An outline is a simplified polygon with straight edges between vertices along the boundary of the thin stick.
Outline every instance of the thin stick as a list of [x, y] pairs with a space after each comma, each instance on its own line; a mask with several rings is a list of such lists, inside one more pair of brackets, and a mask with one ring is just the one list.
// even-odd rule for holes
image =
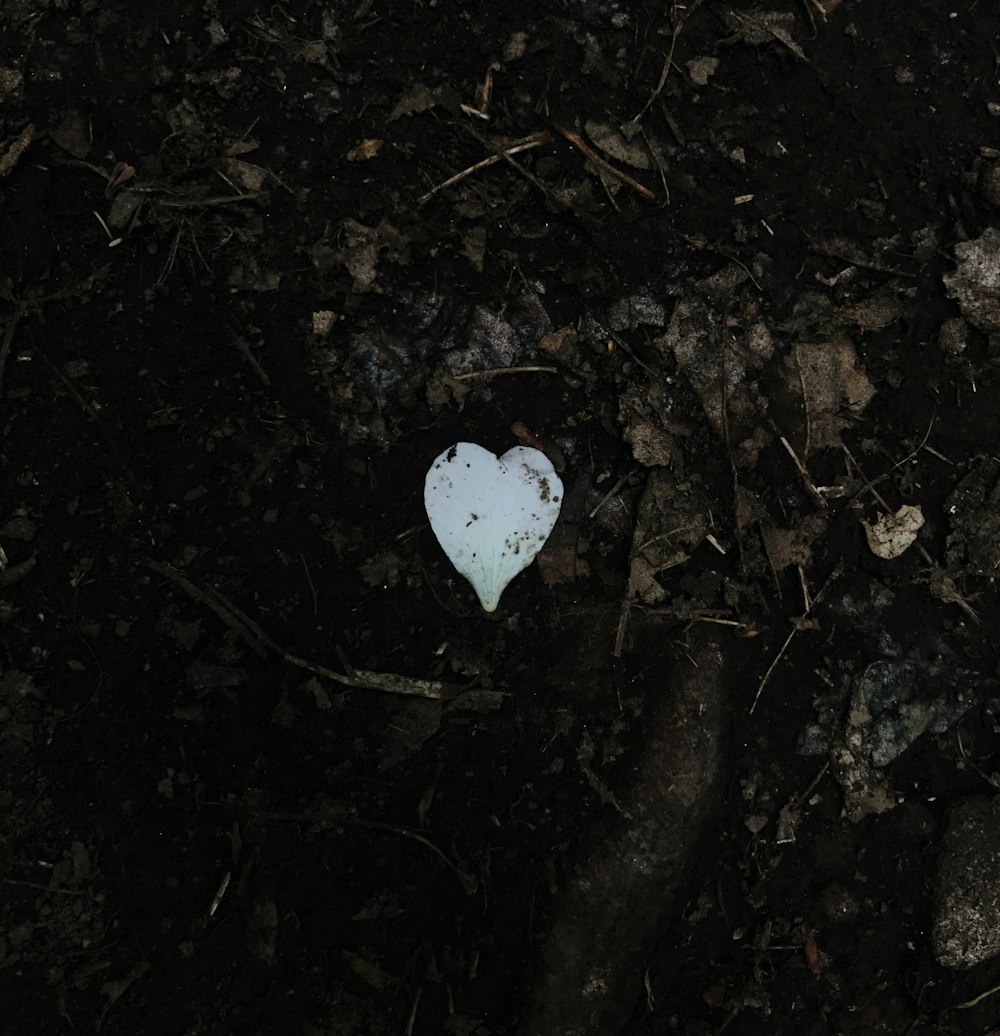
[[599, 512], [611, 498], [617, 494], [620, 490], [639, 469], [637, 465], [631, 469], [628, 473], [621, 477], [605, 495], [593, 510], [589, 513], [588, 518], [592, 521]]
[[504, 367], [466, 373], [453, 376], [455, 381], [486, 379], [502, 375], [518, 373], [558, 373], [558, 368], [553, 366], [528, 365], [526, 366]]
[[217, 891], [208, 910], [207, 915], [210, 918], [214, 916], [229, 885], [231, 880], [231, 872], [227, 871], [224, 875]]
[[435, 844], [428, 838], [419, 832], [404, 826], [381, 821], [366, 820], [348, 813], [342, 806], [330, 804], [327, 807], [301, 813], [272, 813], [246, 809], [249, 815], [261, 819], [274, 821], [299, 823], [308, 822], [314, 824], [334, 826], [353, 826], [371, 830], [383, 831], [416, 841], [430, 850], [453, 872], [469, 896], [478, 890], [478, 882], [475, 876], [468, 873], [457, 865]]
[[233, 336], [236, 344], [240, 351], [251, 367], [265, 386], [271, 386], [271, 380], [261, 364], [253, 353], [249, 343], [244, 336], [237, 334]]
[[618, 624], [613, 652], [615, 658], [620, 658], [622, 653], [626, 630], [630, 614], [631, 606], [629, 591], [623, 600]]
[[[888, 506], [874, 490], [874, 486], [891, 475], [896, 470], [917, 456], [926, 446], [936, 418], [936, 405], [930, 419], [928, 427], [921, 442], [907, 455], [885, 472], [878, 476], [873, 480], [868, 480], [857, 461], [846, 446], [842, 444], [844, 451], [864, 479], [866, 484], [852, 498], [851, 503], [857, 501], [864, 492], [871, 491], [876, 500], [883, 506], [887, 513], [892, 513]], [[927, 447], [928, 452], [936, 452]]]
[[683, 17], [678, 21], [673, 30], [670, 47], [662, 68], [658, 84], [643, 109], [633, 118], [632, 122], [638, 122], [661, 93], [666, 84], [670, 69], [673, 63], [673, 57], [677, 40], [687, 20], [701, 4], [702, 0], [694, 0], [686, 11]]
[[586, 158], [601, 170], [606, 172], [639, 193], [648, 200], [654, 202], [658, 200], [656, 194], [648, 188], [604, 159], [585, 143], [581, 137], [574, 131], [556, 126], [558, 132], [583, 153]]
[[462, 123], [457, 123], [460, 129], [479, 143], [484, 148], [516, 170], [521, 176], [559, 207], [572, 211], [582, 218], [593, 222], [593, 218], [586, 211], [563, 195], [549, 187], [520, 163], [511, 155], [500, 149], [487, 138], [473, 127]]
[[9, 885], [34, 889], [48, 893], [77, 896], [89, 894], [86, 890], [80, 889], [80, 890], [48, 885], [42, 883], [3, 877], [2, 882]]
[[300, 559], [303, 565], [306, 580], [311, 592], [313, 600], [313, 613], [316, 617], [318, 610], [318, 595], [315, 586], [311, 577], [310, 571], [304, 555], [300, 553]]
[[158, 200], [156, 204], [169, 208], [182, 209], [194, 209], [224, 206], [255, 200], [261, 197], [262, 192], [247, 192], [247, 193], [230, 196], [214, 196], [210, 197], [172, 200], [167, 198]]
[[[800, 626], [796, 624], [792, 628], [780, 650], [759, 683], [754, 699], [749, 710], [749, 714], [753, 714], [764, 688], [780, 660], [781, 660], [795, 635], [799, 630]], [[823, 597], [827, 589], [835, 579], [839, 577], [845, 567], [842, 559], [836, 566], [821, 588], [812, 600], [801, 618], [806, 618]]]
[[423, 205], [438, 192], [451, 186], [479, 170], [490, 166], [503, 160], [502, 155], [512, 155], [535, 148], [551, 141], [551, 134], [546, 130], [527, 138], [506, 149], [500, 154], [493, 154], [457, 173], [433, 188], [418, 199], [418, 204]]
[[348, 676], [288, 652], [262, 629], [257, 623], [219, 592], [211, 588], [202, 589], [172, 566], [147, 558], [144, 564], [182, 588], [195, 600], [206, 605], [217, 614], [222, 621], [239, 634], [259, 657], [266, 657], [265, 647], [271, 650], [288, 663], [345, 686], [427, 698], [435, 700], [451, 700], [468, 688], [461, 685], [437, 681], [410, 678], [397, 674], [355, 670]]
[[664, 61], [657, 86], [639, 113], [633, 118], [632, 122], [638, 122], [661, 93], [666, 84], [670, 68], [673, 62], [673, 57], [678, 36], [683, 28], [684, 22], [680, 21], [675, 26], [673, 31], [669, 50]]
[[[812, 481], [808, 471], [789, 442], [781, 432], [773, 419], [768, 414], [768, 422], [791, 458], [806, 488], [815, 501], [824, 507], [828, 506], [826, 500]], [[808, 427], [808, 413], [807, 415], [807, 429]]]

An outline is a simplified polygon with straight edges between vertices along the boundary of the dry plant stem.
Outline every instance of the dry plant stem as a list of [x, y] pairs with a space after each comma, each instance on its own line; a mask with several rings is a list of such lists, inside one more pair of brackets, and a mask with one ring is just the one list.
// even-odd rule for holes
[[730, 620], [707, 615], [698, 615], [692, 620], [692, 624], [699, 622], [714, 624], [733, 628], [738, 630], [751, 629], [751, 624], [735, 620]]
[[209, 918], [213, 917], [218, 908], [225, 893], [230, 883], [232, 875], [228, 870], [223, 877], [206, 915]]
[[419, 1006], [422, 995], [423, 985], [417, 987], [417, 989], [413, 999], [410, 1011], [407, 1019], [407, 1023], [405, 1031], [405, 1036], [413, 1036]]
[[633, 122], [638, 122], [645, 114], [653, 103], [657, 100], [665, 86], [669, 75], [669, 71], [673, 62], [673, 56], [677, 39], [683, 28], [684, 22], [680, 21], [674, 26], [669, 50], [665, 58], [657, 85], [644, 106], [637, 115], [633, 117]]
[[612, 165], [588, 146], [576, 132], [557, 126], [558, 132], [583, 153], [586, 158], [600, 170], [606, 172], [639, 193], [648, 200], [654, 202], [658, 200], [654, 192], [640, 183], [630, 176]]
[[[804, 451], [804, 455], [808, 457], [810, 453], [812, 430], [812, 424], [808, 401], [808, 392], [801, 364], [800, 364], [796, 354], [796, 367], [799, 377], [799, 383], [802, 394], [802, 406], [805, 419], [806, 429], [806, 435]], [[793, 456], [796, 463], [804, 473], [805, 468], [800, 465], [797, 457]], [[791, 447], [789, 446], [789, 452], [791, 452]]]
[[892, 466], [889, 470], [878, 476], [873, 480], [869, 480], [865, 475], [860, 465], [846, 445], [842, 444], [845, 454], [865, 481], [865, 485], [853, 496], [850, 502], [854, 503], [866, 492], [870, 491], [877, 501], [885, 510], [888, 515], [892, 513], [886, 502], [875, 492], [874, 486], [888, 477], [899, 468], [914, 458], [925, 448], [934, 455], [942, 456], [932, 449], [926, 446], [936, 418], [936, 410], [932, 413], [928, 427], [922, 440], [910, 453]]
[[316, 588], [312, 580], [308, 564], [303, 554], [299, 554], [302, 563], [307, 583], [310, 589], [313, 601], [313, 615], [316, 616], [318, 612], [318, 596]]
[[667, 178], [667, 165], [666, 160], [657, 142], [646, 132], [645, 128], [640, 128], [642, 138], [653, 159], [659, 173], [662, 187], [664, 204], [669, 206], [671, 198]]
[[[794, 624], [784, 643], [765, 673], [759, 684], [748, 714], [752, 714], [755, 710], [763, 690], [779, 662], [786, 652], [792, 640], [800, 627]], [[812, 599], [801, 618], [806, 618], [820, 601], [829, 587], [842, 573], [845, 561], [841, 560], [816, 594]]]
[[89, 891], [82, 889], [78, 890], [49, 885], [42, 883], [15, 879], [4, 877], [2, 880], [4, 884], [19, 887], [35, 889], [43, 892], [57, 894], [74, 896], [89, 895]]
[[956, 464], [935, 448], [926, 445], [922, 448], [928, 453], [952, 467]]
[[666, 84], [673, 61], [673, 57], [678, 37], [683, 30], [686, 21], [700, 5], [703, 0], [694, 0], [688, 6], [684, 13], [683, 17], [678, 20], [673, 29], [670, 46], [661, 71], [658, 83], [653, 92], [641, 111], [633, 118], [632, 122], [638, 122], [654, 102], [658, 99]]
[[804, 568], [802, 565], [796, 565], [800, 580], [800, 585], [803, 597], [803, 602], [806, 614], [812, 607], [812, 599], [809, 591]]
[[810, 0], [811, 5], [820, 15], [824, 22], [826, 22], [829, 14], [830, 14], [839, 7], [842, 0]]
[[166, 208], [187, 209], [196, 209], [222, 206], [255, 200], [261, 196], [260, 191], [229, 196], [221, 196], [196, 199], [185, 199], [177, 200], [161, 199], [156, 203]]
[[489, 151], [500, 160], [504, 161], [514, 169], [526, 180], [542, 193], [555, 205], [562, 209], [568, 209], [584, 219], [591, 220], [590, 215], [548, 186], [506, 152], [498, 148], [488, 139], [472, 127], [459, 123], [458, 127], [479, 143], [481, 147]]
[[589, 513], [588, 518], [592, 521], [599, 512], [612, 497], [614, 497], [639, 469], [637, 465], [618, 480], [610, 490], [605, 495], [593, 510]]
[[798, 809], [807, 802], [820, 781], [828, 771], [830, 766], [830, 762], [828, 759], [822, 766], [805, 790], [795, 797], [793, 808]]
[[805, 487], [814, 501], [824, 508], [828, 506], [826, 499], [812, 481], [808, 471], [793, 448], [777, 426], [773, 419], [768, 416], [769, 423], [796, 467]]
[[349, 814], [341, 807], [334, 807], [303, 813], [271, 813], [247, 810], [248, 815], [265, 820], [299, 823], [306, 822], [323, 826], [353, 826], [365, 829], [389, 832], [416, 841], [429, 849], [444, 862], [457, 877], [467, 894], [474, 895], [478, 888], [477, 879], [453, 863], [442, 850], [423, 834], [407, 827], [386, 822], [366, 820]]
[[234, 341], [239, 350], [258, 377], [265, 386], [271, 386], [271, 380], [261, 364], [253, 353], [249, 343], [244, 336], [238, 334], [234, 336]]
[[506, 367], [471, 372], [454, 376], [454, 380], [459, 381], [469, 380], [488, 379], [502, 375], [520, 373], [558, 373], [558, 368], [553, 366], [529, 365], [528, 366]]
[[[470, 166], [449, 178], [418, 198], [418, 204], [423, 205], [438, 192], [451, 186], [479, 170], [495, 164], [503, 160], [501, 154], [494, 154]], [[512, 155], [535, 148], [549, 142], [552, 138], [550, 133], [543, 131], [525, 139], [504, 150], [503, 154]]]
[[547, 185], [517, 161], [510, 155], [504, 152], [498, 152], [499, 157], [514, 169], [525, 179], [555, 204], [564, 208], [570, 208], [576, 211], [575, 207], [570, 204], [559, 194]]
[[616, 635], [613, 653], [615, 658], [620, 658], [622, 653], [623, 645], [631, 607], [631, 603], [627, 595], [623, 601]]
[[634, 351], [625, 339], [615, 331], [608, 329], [607, 332], [608, 337], [614, 342], [616, 346], [621, 347], [630, 357], [633, 361], [649, 374], [655, 373], [651, 367], [644, 362]]
[[259, 657], [264, 658], [268, 648], [289, 664], [345, 686], [427, 698], [437, 700], [452, 700], [467, 688], [460, 685], [443, 682], [410, 678], [397, 674], [355, 670], [348, 676], [288, 652], [268, 635], [259, 625], [219, 592], [211, 588], [201, 588], [172, 566], [147, 558], [144, 562], [147, 566], [182, 588], [192, 599], [210, 608], [227, 625], [237, 633]]

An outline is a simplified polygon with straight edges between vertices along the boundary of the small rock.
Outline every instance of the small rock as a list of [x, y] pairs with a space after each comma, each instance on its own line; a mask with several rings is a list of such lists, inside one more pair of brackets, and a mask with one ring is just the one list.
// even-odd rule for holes
[[958, 355], [966, 349], [968, 329], [965, 320], [959, 317], [945, 319], [941, 324], [938, 337], [938, 345], [941, 352], [946, 355]]
[[25, 542], [31, 542], [35, 537], [37, 530], [37, 526], [35, 522], [23, 515], [11, 517], [0, 529], [0, 536], [10, 539]]
[[610, 307], [608, 315], [609, 326], [615, 331], [634, 330], [641, 325], [661, 327], [666, 323], [666, 309], [663, 303], [647, 292], [642, 292], [616, 300]]
[[932, 938], [935, 957], [943, 967], [968, 969], [1000, 954], [1000, 825], [998, 819], [1000, 796], [991, 800], [980, 796], [960, 803], [952, 808], [939, 862], [933, 908], [933, 927]]

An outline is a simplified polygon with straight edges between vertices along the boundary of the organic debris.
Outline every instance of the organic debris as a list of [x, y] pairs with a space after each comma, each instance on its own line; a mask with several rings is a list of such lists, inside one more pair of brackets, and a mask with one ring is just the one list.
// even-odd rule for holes
[[[249, 5], [5, 0], [0, 17], [0, 454], [0, 719], [3, 900], [0, 909], [0, 999], [9, 1031], [204, 1031], [491, 1036], [940, 1033], [980, 1036], [996, 1027], [997, 848], [989, 836], [1000, 749], [996, 579], [1000, 568], [1000, 246], [994, 5], [777, 0], [768, 4], [458, 3]], [[485, 613], [441, 546], [476, 583]]]

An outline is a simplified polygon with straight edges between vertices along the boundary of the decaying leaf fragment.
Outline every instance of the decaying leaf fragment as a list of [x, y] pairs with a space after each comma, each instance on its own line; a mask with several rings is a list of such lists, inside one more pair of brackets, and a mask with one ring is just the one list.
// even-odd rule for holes
[[667, 468], [655, 468], [650, 471], [646, 487], [640, 502], [629, 565], [628, 595], [630, 599], [656, 605], [666, 597], [666, 591], [656, 579], [657, 574], [685, 562], [704, 539], [710, 527], [709, 508], [691, 482], [680, 482]]
[[621, 131], [604, 120], [588, 119], [585, 125], [586, 133], [596, 146], [612, 158], [635, 168], [649, 169], [653, 166], [648, 153], [642, 141], [629, 140]]
[[741, 463], [750, 463], [769, 434], [763, 430], [769, 403], [756, 379], [774, 356], [774, 338], [760, 317], [752, 293], [745, 290], [750, 278], [744, 269], [733, 264], [697, 283], [694, 290], [677, 303], [665, 333], [654, 341], [657, 347], [666, 352], [672, 352], [678, 366], [700, 398], [706, 415], [717, 435], [736, 452]]
[[12, 141], [7, 144], [6, 149], [0, 157], [0, 177], [6, 176], [16, 165], [34, 138], [35, 126], [29, 123]]
[[792, 36], [796, 23], [796, 18], [793, 12], [774, 10], [763, 10], [754, 12], [725, 11], [726, 18], [734, 32], [733, 42], [739, 41], [755, 47], [778, 41], [789, 49], [795, 56], [804, 61], [809, 61], [802, 49]]
[[619, 420], [624, 427], [623, 439], [630, 447], [637, 463], [647, 467], [668, 466], [679, 472], [683, 471], [683, 454], [677, 436], [689, 434], [689, 429], [666, 416], [669, 410], [669, 391], [662, 378], [652, 376], [645, 385], [632, 384], [620, 398]]
[[807, 420], [805, 456], [816, 450], [839, 445], [841, 431], [851, 423], [841, 415], [845, 410], [854, 415], [860, 414], [874, 395], [876, 390], [860, 366], [853, 343], [845, 336], [841, 335], [822, 342], [798, 343], [794, 349], [794, 357], [798, 368]]
[[924, 518], [920, 506], [910, 505], [902, 505], [894, 515], [881, 514], [874, 523], [862, 522], [869, 547], [876, 556], [888, 560], [900, 556], [916, 540], [919, 530], [924, 526]]
[[342, 224], [342, 247], [337, 257], [353, 276], [352, 291], [359, 294], [378, 290], [376, 283], [379, 260], [384, 257], [405, 265], [408, 261], [409, 238], [383, 219], [376, 227], [369, 227], [349, 217]]
[[954, 273], [944, 275], [943, 279], [949, 295], [957, 301], [964, 317], [980, 329], [988, 333], [1000, 331], [1000, 230], [990, 227], [977, 239], [956, 244], [955, 251], [957, 268]]
[[761, 535], [770, 565], [776, 573], [790, 566], [806, 567], [812, 563], [812, 544], [827, 530], [827, 515], [821, 511], [805, 517], [791, 528], [780, 527], [769, 521], [761, 522]]

